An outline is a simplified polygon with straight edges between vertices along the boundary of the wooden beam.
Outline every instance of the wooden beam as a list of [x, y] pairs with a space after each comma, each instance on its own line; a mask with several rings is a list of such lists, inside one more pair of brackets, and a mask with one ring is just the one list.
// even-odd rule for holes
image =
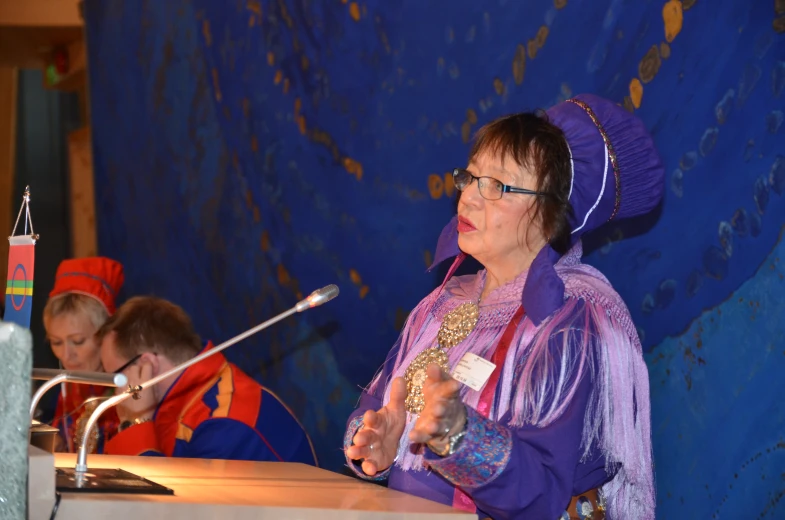
[[16, 142], [18, 73], [16, 68], [0, 67], [0, 272], [4, 278], [7, 272], [7, 261], [9, 244], [7, 238], [11, 233], [15, 217], [15, 211], [21, 200], [21, 192], [17, 194], [14, 190]]
[[69, 47], [69, 54], [78, 52], [82, 60], [76, 63], [82, 71], [83, 79], [80, 84], [78, 91], [80, 112], [84, 127], [69, 134], [68, 139], [69, 147], [71, 206], [71, 220], [72, 256], [77, 257], [94, 256], [98, 255], [93, 162], [93, 152], [91, 130], [90, 105], [89, 66], [86, 59], [87, 51], [86, 37], [78, 45]]
[[[56, 48], [70, 45], [81, 40], [83, 32], [82, 27], [28, 27], [6, 26], [0, 25], [0, 66], [23, 68], [41, 68], [45, 67], [52, 53]], [[0, 0], [1, 5], [6, 0]], [[79, 59], [83, 59], [80, 55]]]
[[76, 258], [97, 255], [97, 238], [95, 212], [95, 200], [93, 170], [91, 135], [90, 127], [88, 126], [68, 133], [68, 137], [71, 213], [72, 256]]
[[1, 0], [0, 5], [0, 25], [23, 27], [77, 27], [82, 25], [81, 11], [79, 5], [81, 0]]

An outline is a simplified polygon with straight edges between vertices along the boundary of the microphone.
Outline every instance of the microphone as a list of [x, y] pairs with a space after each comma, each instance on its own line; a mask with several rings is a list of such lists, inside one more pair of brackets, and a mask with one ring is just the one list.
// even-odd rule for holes
[[82, 384], [91, 384], [101, 386], [124, 386], [128, 383], [125, 375], [120, 373], [114, 373], [87, 371], [75, 371], [52, 369], [33, 368], [31, 378], [35, 380], [51, 380], [59, 376], [64, 376], [68, 382]]
[[127, 378], [124, 374], [118, 373], [93, 372], [89, 371], [71, 371], [63, 370], [34, 368], [32, 372], [32, 379], [37, 380], [45, 380], [46, 382], [37, 390], [32, 398], [30, 409], [30, 420], [32, 425], [35, 412], [40, 400], [47, 391], [61, 383], [64, 382], [121, 388], [127, 387], [128, 383]]
[[111, 397], [96, 407], [95, 411], [91, 414], [84, 429], [83, 435], [77, 457], [75, 469], [77, 481], [81, 481], [88, 469], [86, 460], [88, 441], [95, 425], [103, 412], [147, 388], [203, 360], [292, 315], [321, 305], [335, 298], [339, 293], [338, 285], [332, 284], [313, 292], [290, 309], [258, 325], [193, 358], [134, 387], [128, 387], [125, 392]]
[[326, 303], [338, 296], [339, 292], [338, 285], [332, 284], [312, 292], [308, 297], [298, 302], [295, 308], [297, 312], [303, 312], [303, 311]]

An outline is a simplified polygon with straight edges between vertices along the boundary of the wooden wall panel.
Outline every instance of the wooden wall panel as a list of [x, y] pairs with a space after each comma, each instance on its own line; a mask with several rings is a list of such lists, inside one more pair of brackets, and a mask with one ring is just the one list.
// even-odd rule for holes
[[[18, 83], [17, 68], [0, 67], [0, 272], [5, 280], [7, 270], [8, 242], [7, 238], [10, 234], [21, 198], [21, 191], [14, 188], [15, 169], [17, 106], [17, 93]], [[4, 281], [1, 287], [5, 287]]]
[[89, 127], [85, 127], [69, 133], [68, 138], [69, 167], [70, 175], [69, 181], [70, 187], [72, 251], [73, 257], [93, 256], [97, 254], [97, 239], [95, 215], [95, 202], [92, 155], [91, 134]]

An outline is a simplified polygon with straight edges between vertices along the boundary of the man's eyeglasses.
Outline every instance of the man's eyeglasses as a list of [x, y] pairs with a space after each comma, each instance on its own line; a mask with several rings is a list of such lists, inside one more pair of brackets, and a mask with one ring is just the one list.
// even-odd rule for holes
[[478, 181], [480, 195], [487, 200], [496, 200], [501, 199], [504, 193], [515, 193], [539, 196], [549, 196], [549, 193], [530, 190], [507, 185], [496, 179], [491, 177], [479, 177], [475, 176], [465, 169], [455, 168], [452, 173], [455, 186], [459, 191], [464, 191], [474, 180]]
[[131, 366], [136, 362], [142, 357], [142, 354], [138, 354], [135, 356], [126, 363], [112, 373], [117, 373], [115, 374], [121, 373], [126, 369]]

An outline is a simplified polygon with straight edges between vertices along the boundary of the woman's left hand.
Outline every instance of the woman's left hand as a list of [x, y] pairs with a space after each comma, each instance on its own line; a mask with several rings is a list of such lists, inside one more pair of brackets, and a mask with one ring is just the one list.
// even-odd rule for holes
[[425, 406], [409, 435], [410, 443], [427, 443], [437, 451], [443, 451], [449, 441], [449, 437], [461, 432], [465, 428], [466, 418], [466, 410], [460, 396], [461, 383], [454, 379], [443, 371], [437, 364], [431, 364], [427, 369], [427, 378], [423, 386], [423, 394], [425, 401]]

